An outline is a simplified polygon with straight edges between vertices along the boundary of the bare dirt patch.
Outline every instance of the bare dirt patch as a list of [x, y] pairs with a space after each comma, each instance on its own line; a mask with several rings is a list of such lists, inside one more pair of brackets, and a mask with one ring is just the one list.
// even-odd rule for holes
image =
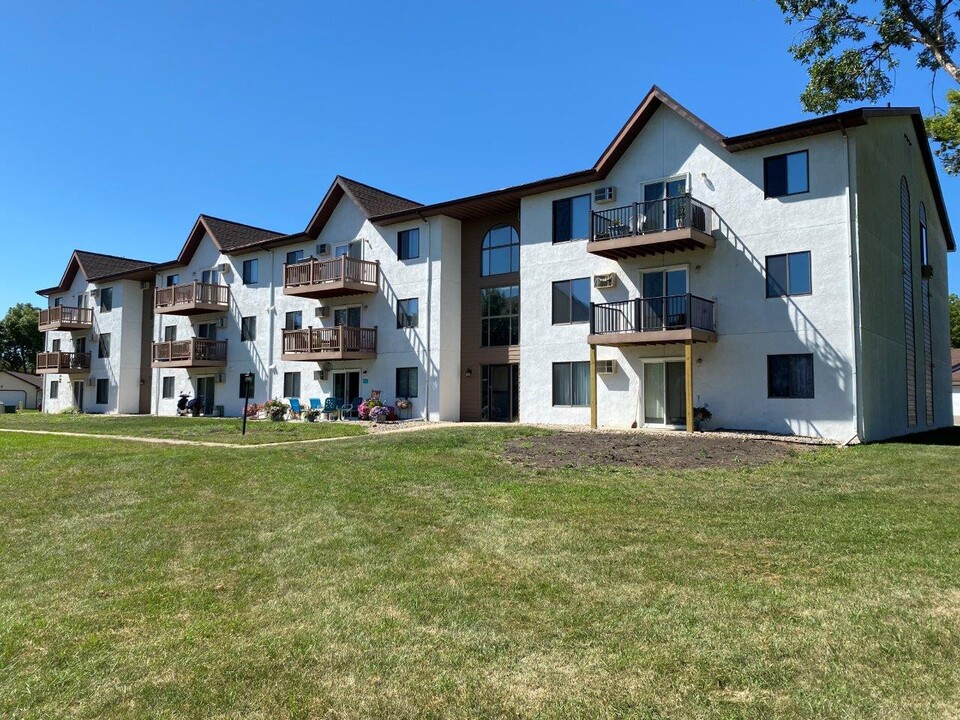
[[694, 469], [731, 468], [760, 465], [792, 457], [799, 453], [812, 451], [815, 447], [788, 442], [712, 434], [658, 433], [565, 432], [546, 436], [521, 438], [510, 441], [505, 447], [504, 455], [510, 461], [529, 468], [551, 468], [605, 466], [648, 467], [662, 469]]

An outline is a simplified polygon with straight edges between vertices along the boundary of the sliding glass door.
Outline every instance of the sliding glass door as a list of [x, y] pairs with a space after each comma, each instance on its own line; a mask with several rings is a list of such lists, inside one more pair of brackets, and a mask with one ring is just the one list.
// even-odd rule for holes
[[641, 277], [642, 305], [642, 330], [659, 330], [687, 326], [687, 305], [688, 281], [686, 268], [676, 268], [643, 272]]
[[675, 227], [680, 216], [681, 197], [686, 193], [686, 178], [677, 178], [669, 180], [659, 181], [645, 184], [643, 192], [644, 202], [644, 212], [643, 231], [648, 232], [657, 231]]
[[681, 426], [686, 422], [685, 368], [683, 361], [644, 361], [643, 370], [642, 399], [644, 425]]

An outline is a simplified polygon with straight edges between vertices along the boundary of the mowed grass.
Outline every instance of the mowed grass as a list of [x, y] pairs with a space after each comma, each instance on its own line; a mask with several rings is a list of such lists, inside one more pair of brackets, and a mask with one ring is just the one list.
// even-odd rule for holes
[[806, 452], [784, 462], [732, 471], [526, 470], [502, 462], [499, 449], [508, 439], [540, 431], [465, 427], [245, 452], [0, 433], [0, 717], [7, 718], [510, 718], [951, 718], [960, 711], [960, 452], [956, 447], [888, 445]]
[[297, 421], [280, 422], [260, 421], [248, 421], [246, 435], [242, 435], [242, 420], [234, 418], [213, 418], [99, 415], [87, 414], [47, 414], [26, 412], [11, 414], [0, 414], [0, 429], [18, 429], [117, 435], [136, 437], [189, 440], [238, 444], [257, 444], [360, 435], [367, 433], [366, 424], [358, 422], [323, 422], [309, 423]]

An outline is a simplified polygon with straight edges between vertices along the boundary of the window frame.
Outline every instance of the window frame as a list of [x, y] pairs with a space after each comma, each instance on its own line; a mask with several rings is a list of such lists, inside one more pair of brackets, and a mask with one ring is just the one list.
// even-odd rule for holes
[[[589, 361], [560, 361], [551, 364], [551, 407], [564, 407], [577, 408], [590, 406], [590, 398], [589, 375], [587, 381], [586, 396], [585, 401], [578, 403], [572, 402], [575, 398], [574, 373], [574, 365], [585, 365], [589, 368]], [[555, 374], [558, 366], [567, 368], [567, 379], [569, 383], [568, 389], [571, 403], [567, 404], [563, 403], [557, 403], [557, 397], [556, 378]]]
[[52, 400], [59, 398], [59, 380], [51, 380], [49, 387], [49, 398]]
[[[592, 192], [557, 199], [552, 202], [552, 244], [559, 244], [589, 239], [590, 235], [591, 216], [592, 208]], [[586, 198], [587, 206], [587, 232], [585, 236], [581, 237], [574, 237], [573, 226], [574, 226], [573, 219], [574, 216], [573, 207], [574, 202], [582, 198]], [[558, 239], [557, 229], [558, 205], [562, 203], [570, 203], [570, 211], [569, 224], [571, 237], [568, 238]]]
[[[798, 251], [765, 256], [764, 271], [765, 287], [766, 299], [776, 299], [784, 297], [799, 297], [813, 295], [812, 251], [807, 250], [805, 251]], [[808, 272], [810, 280], [810, 286], [809, 291], [803, 292], [792, 292], [790, 288], [790, 257], [799, 255], [807, 255]], [[771, 294], [769, 266], [770, 259], [786, 258], [786, 279], [787, 288], [782, 288], [784, 292], [777, 294]]]
[[[813, 353], [778, 353], [778, 354], [767, 354], [767, 371], [768, 399], [815, 399], [816, 395], [815, 386], [815, 366]], [[792, 385], [792, 361], [798, 358], [809, 358], [810, 366], [810, 395], [802, 395], [796, 394], [796, 390]], [[773, 384], [772, 363], [774, 360], [781, 358], [791, 358], [790, 375], [788, 381], [789, 389], [787, 395], [783, 395], [773, 394]]]
[[[590, 317], [591, 277], [572, 278], [567, 280], [554, 281], [551, 285], [551, 325], [575, 325], [589, 323]], [[573, 282], [585, 282], [587, 289], [587, 315], [585, 319], [581, 320], [573, 320], [574, 299]], [[556, 313], [554, 288], [558, 285], [566, 283], [569, 287], [567, 315], [568, 319], [565, 321], [557, 321], [555, 318]]]
[[[302, 384], [301, 383], [301, 371], [283, 372], [283, 396], [287, 398], [299, 398], [301, 393]], [[289, 380], [291, 385], [295, 385], [296, 393], [288, 392], [288, 389], [295, 389], [292, 387], [288, 388], [288, 382]]]
[[[809, 149], [804, 149], [763, 157], [763, 183], [764, 199], [771, 199], [806, 194], [810, 192], [810, 174]], [[772, 161], [784, 158], [785, 165], [789, 161], [785, 159], [794, 155], [805, 155], [805, 181], [806, 189], [801, 191], [790, 192], [787, 181], [789, 174], [785, 179], [784, 185], [787, 190], [784, 194], [771, 195], [768, 190], [769, 164]]]
[[101, 359], [109, 359], [111, 350], [111, 333], [100, 333], [98, 337], [98, 350], [97, 357]]
[[[395, 371], [395, 398], [413, 399], [418, 397], [419, 385], [419, 368], [415, 367], [398, 367]], [[405, 374], [406, 393], [401, 393], [401, 376]], [[413, 393], [410, 392], [410, 377], [411, 373], [413, 380]]]
[[99, 313], [105, 313], [110, 312], [114, 309], [113, 296], [113, 288], [111, 285], [110, 287], [99, 288]]
[[[161, 399], [173, 399], [175, 395], [175, 376], [163, 376], [161, 379]], [[169, 391], [168, 388], [168, 383], [169, 385]]]
[[[417, 259], [420, 257], [420, 235], [419, 228], [412, 228], [398, 231], [397, 236], [397, 259], [403, 261]], [[416, 254], [411, 254], [411, 248], [414, 242], [416, 246]], [[403, 252], [406, 248], [406, 253]]]
[[[521, 244], [519, 231], [510, 223], [497, 223], [489, 228], [481, 240], [480, 265], [480, 277], [495, 277], [505, 275], [516, 274], [520, 272], [520, 250]], [[489, 258], [494, 251], [500, 251], [506, 248], [510, 250], [510, 269], [506, 272], [493, 273], [484, 271], [484, 262], [486, 258], [487, 269], [491, 268]], [[488, 240], [493, 232], [502, 228], [509, 228], [511, 232], [511, 242], [505, 245], [487, 246]], [[513, 269], [514, 246], [516, 250], [517, 268]], [[516, 237], [516, 242], [512, 241]]]
[[[520, 283], [480, 288], [480, 347], [518, 347], [520, 343], [521, 300]], [[512, 291], [516, 289], [516, 313], [510, 313], [503, 315], [491, 315], [485, 314], [485, 308], [484, 293], [505, 289]], [[516, 325], [516, 343], [510, 342], [506, 344], [491, 344], [489, 340], [492, 334], [490, 321], [496, 319], [508, 319], [508, 340], [512, 337], [514, 324]], [[487, 321], [487, 330], [486, 337], [484, 337], [484, 321]], [[513, 294], [509, 298], [513, 300]]]
[[241, 332], [241, 342], [256, 342], [257, 328], [257, 315], [252, 316], [246, 316], [242, 317], [240, 326]]
[[[291, 265], [296, 264], [304, 261], [305, 253], [304, 249], [299, 249], [293, 250], [287, 252], [285, 256], [285, 265]], [[299, 255], [299, 257], [295, 259], [291, 259], [291, 256], [296, 256]]]
[[[95, 404], [100, 405], [105, 405], [109, 403], [109, 379], [101, 378], [96, 380], [96, 395]], [[101, 388], [104, 391], [101, 400]]]
[[[302, 310], [295, 310], [285, 312], [284, 331], [290, 331], [301, 330], [303, 326]], [[296, 323], [291, 323], [291, 319], [295, 319]]]
[[[418, 327], [419, 323], [419, 297], [413, 298], [397, 299], [397, 329], [413, 329]], [[408, 310], [409, 303], [415, 303], [415, 312], [411, 314]], [[411, 316], [413, 319], [412, 324], [410, 320]]]
[[259, 258], [251, 258], [243, 261], [241, 275], [243, 285], [259, 285]]
[[51, 340], [51, 348], [50, 352], [61, 352], [61, 339], [57, 338]]
[[163, 338], [162, 342], [176, 342], [177, 338], [177, 325], [164, 325], [163, 328]]
[[180, 282], [179, 277], [179, 273], [171, 273], [166, 276], [165, 287], [172, 287], [178, 285]]

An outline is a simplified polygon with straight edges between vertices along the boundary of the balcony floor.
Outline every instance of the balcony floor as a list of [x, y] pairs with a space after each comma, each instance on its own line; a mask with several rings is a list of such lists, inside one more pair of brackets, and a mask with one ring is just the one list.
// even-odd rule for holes
[[90, 373], [90, 368], [43, 368], [35, 370], [38, 375], [55, 374], [82, 375], [86, 375]]
[[219, 360], [177, 359], [179, 360], [159, 361], [151, 361], [151, 368], [212, 368], [225, 367], [227, 363], [226, 360]]
[[348, 280], [337, 280], [320, 283], [291, 286], [284, 286], [284, 295], [317, 299], [373, 293], [378, 292], [378, 286], [368, 283], [364, 283]]
[[323, 351], [311, 352], [282, 353], [280, 358], [284, 361], [319, 362], [327, 361], [348, 360], [371, 360], [376, 359], [377, 355], [376, 351], [324, 350]]
[[168, 305], [154, 308], [154, 313], [160, 315], [164, 314], [173, 315], [186, 316], [224, 312], [228, 311], [228, 306], [221, 304], [195, 302], [172, 305]]
[[593, 345], [619, 347], [628, 346], [659, 345], [683, 343], [689, 341], [696, 342], [717, 342], [717, 333], [696, 328], [677, 328], [679, 329], [660, 330], [637, 332], [611, 333], [594, 334], [588, 335], [588, 344]]
[[40, 324], [38, 329], [42, 332], [51, 331], [87, 331], [92, 330], [93, 326], [92, 323], [83, 324], [81, 323], [57, 322]]
[[716, 242], [712, 235], [690, 227], [686, 227], [587, 242], [587, 251], [592, 254], [615, 260], [639, 257], [690, 250], [715, 247]]

